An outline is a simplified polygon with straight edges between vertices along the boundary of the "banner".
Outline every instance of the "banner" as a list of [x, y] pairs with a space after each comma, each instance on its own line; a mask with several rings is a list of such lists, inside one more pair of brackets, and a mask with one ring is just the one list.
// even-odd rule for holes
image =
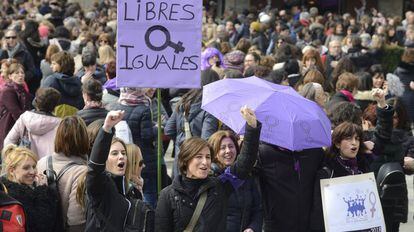
[[336, 232], [339, 231], [363, 231], [382, 232], [386, 231], [381, 204], [374, 175], [373, 173], [355, 175], [321, 180], [321, 188], [323, 211], [326, 231]]
[[118, 0], [117, 31], [117, 86], [122, 87], [187, 88], [200, 88], [200, 63], [202, 36], [201, 38], [202, 16], [202, 0], [171, 0], [167, 1], [157, 0]]

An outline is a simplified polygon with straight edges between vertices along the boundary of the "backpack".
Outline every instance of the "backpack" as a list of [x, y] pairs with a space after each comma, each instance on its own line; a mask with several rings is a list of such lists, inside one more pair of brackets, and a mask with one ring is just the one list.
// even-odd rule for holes
[[53, 168], [53, 162], [52, 157], [51, 155], [47, 157], [46, 162], [46, 169], [44, 173], [47, 177], [48, 184], [49, 188], [56, 192], [57, 194], [57, 201], [56, 199], [57, 210], [56, 214], [57, 214], [56, 220], [54, 223], [54, 231], [66, 231], [67, 227], [64, 222], [64, 216], [66, 216], [62, 214], [61, 199], [58, 184], [59, 181], [66, 172], [72, 167], [78, 165], [83, 165], [75, 162], [71, 162], [65, 165], [57, 175]]
[[150, 205], [146, 204], [146, 203], [139, 199], [135, 199], [131, 201], [131, 209], [127, 217], [127, 221], [125, 229], [125, 232], [139, 231], [140, 232], [151, 232], [155, 231], [155, 212]]
[[383, 208], [386, 209], [392, 210], [393, 214], [394, 221], [407, 222], [408, 208], [408, 194], [405, 176], [405, 174], [400, 163], [396, 162], [390, 162], [382, 165], [379, 170], [376, 178], [378, 187], [379, 195]]
[[7, 189], [1, 182], [0, 187], [2, 188], [0, 191], [0, 231], [2, 232], [4, 231], [23, 232], [27, 230], [26, 218], [23, 206], [20, 202], [11, 197], [7, 193]]

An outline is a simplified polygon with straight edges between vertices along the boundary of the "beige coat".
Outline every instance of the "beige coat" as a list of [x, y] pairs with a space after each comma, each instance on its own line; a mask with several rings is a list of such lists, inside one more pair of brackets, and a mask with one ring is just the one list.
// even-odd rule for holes
[[[83, 165], [77, 165], [70, 168], [62, 177], [59, 182], [59, 191], [61, 199], [62, 208], [65, 222], [70, 227], [68, 231], [83, 231], [86, 220], [85, 212], [80, 205], [76, 202], [76, 193], [78, 184], [78, 180], [81, 175], [87, 171], [87, 165], [86, 155], [84, 158], [75, 156], [68, 157], [64, 155], [55, 153], [53, 155], [53, 167], [54, 171], [58, 174], [65, 165], [71, 162], [75, 162], [85, 164]], [[44, 157], [38, 161], [37, 165], [39, 173], [43, 173], [44, 170], [46, 170], [46, 165], [47, 157]], [[79, 229], [72, 230], [77, 227]]]

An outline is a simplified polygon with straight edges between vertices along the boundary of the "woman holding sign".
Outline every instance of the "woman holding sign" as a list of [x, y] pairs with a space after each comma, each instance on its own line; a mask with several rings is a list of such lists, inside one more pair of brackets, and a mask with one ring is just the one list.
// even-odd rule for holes
[[[332, 178], [365, 173], [373, 171], [377, 174], [380, 164], [376, 164], [382, 161], [392, 162], [396, 157], [382, 158], [389, 153], [390, 146], [401, 146], [401, 144], [391, 145], [392, 123], [394, 112], [392, 106], [386, 104], [384, 91], [380, 89], [373, 89], [372, 94], [377, 103], [377, 111], [378, 121], [375, 129], [373, 141], [375, 142], [375, 147], [366, 148], [367, 143], [363, 141], [363, 132], [361, 126], [350, 122], [343, 122], [335, 128], [332, 134], [332, 145], [330, 155], [325, 162], [325, 167], [318, 172], [318, 177], [315, 184], [315, 197], [311, 220], [311, 228], [315, 231], [323, 231], [324, 219], [323, 221], [322, 205], [320, 187], [320, 179]], [[394, 211], [388, 211], [383, 207], [385, 221], [387, 225], [387, 231], [398, 231], [398, 227], [399, 223], [393, 220]], [[374, 158], [371, 150], [373, 150], [378, 157]]]

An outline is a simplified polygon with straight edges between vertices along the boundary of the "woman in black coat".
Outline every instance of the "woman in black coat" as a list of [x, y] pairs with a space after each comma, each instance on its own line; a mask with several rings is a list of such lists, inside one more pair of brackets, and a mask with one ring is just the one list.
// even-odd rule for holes
[[17, 147], [14, 145], [9, 145], [4, 152], [4, 164], [6, 172], [6, 175], [1, 178], [4, 188], [10, 196], [20, 202], [23, 206], [26, 216], [28, 232], [55, 232], [55, 222], [58, 220], [56, 216], [59, 209], [57, 203], [58, 193], [47, 186], [47, 180], [45, 175], [37, 173], [36, 165], [37, 163], [37, 157], [33, 152], [26, 148]]
[[208, 175], [211, 169], [211, 159], [213, 154], [213, 150], [207, 142], [199, 138], [192, 138], [187, 140], [182, 144], [178, 161], [180, 170], [182, 175], [176, 176], [172, 184], [161, 191], [159, 200], [156, 211], [155, 222], [156, 231], [165, 232], [171, 231], [180, 232], [187, 228], [187, 230], [199, 199], [206, 195], [206, 199], [205, 204], [198, 219], [194, 224], [194, 231], [206, 232], [209, 231], [225, 231], [226, 225], [228, 200], [231, 194], [244, 182], [240, 181], [246, 179], [251, 171], [256, 160], [260, 134], [260, 123], [257, 122], [256, 117], [250, 109], [244, 108], [241, 113], [247, 122], [245, 140], [242, 150], [236, 162], [225, 170], [223, 174], [218, 177], [209, 177]]
[[[262, 231], [262, 220], [263, 222], [260, 196], [254, 177], [248, 177], [242, 185], [231, 194], [228, 203], [227, 225], [226, 232], [257, 232]], [[208, 141], [212, 147], [214, 152], [214, 156], [213, 159], [215, 163], [211, 166], [216, 176], [218, 176], [224, 172], [225, 168], [230, 166], [235, 163], [236, 157], [240, 152], [240, 148], [236, 136], [230, 131], [220, 130], [213, 134]]]
[[126, 196], [128, 183], [125, 179], [125, 175], [127, 163], [126, 147], [122, 140], [113, 137], [113, 128], [124, 116], [124, 111], [112, 111], [108, 113], [103, 126], [99, 131], [94, 143], [88, 165], [88, 171], [86, 177], [87, 205], [86, 226], [86, 231], [124, 231], [125, 229], [127, 218], [130, 212], [131, 206], [131, 201]]

